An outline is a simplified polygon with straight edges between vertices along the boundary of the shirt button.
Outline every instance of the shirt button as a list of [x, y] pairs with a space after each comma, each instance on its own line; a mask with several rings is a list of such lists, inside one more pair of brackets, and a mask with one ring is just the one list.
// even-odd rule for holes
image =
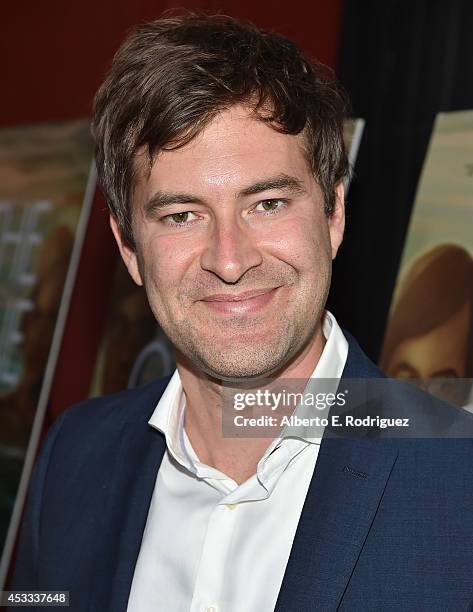
[[[238, 504], [226, 504], [226, 507], [231, 510], [233, 510], [237, 508]], [[209, 611], [212, 612], [216, 612], [216, 609], [215, 611], [211, 610]]]
[[204, 610], [204, 612], [218, 612], [218, 610], [217, 606], [212, 605], [207, 607]]

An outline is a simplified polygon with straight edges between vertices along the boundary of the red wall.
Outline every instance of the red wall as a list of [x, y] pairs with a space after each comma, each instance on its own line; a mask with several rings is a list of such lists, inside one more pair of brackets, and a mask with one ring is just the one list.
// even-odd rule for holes
[[90, 113], [92, 97], [109, 65], [114, 52], [126, 33], [133, 24], [158, 17], [164, 9], [174, 6], [211, 9], [252, 20], [258, 25], [274, 29], [293, 38], [309, 53], [330, 65], [334, 65], [337, 43], [341, 0], [295, 0], [289, 3], [266, 0], [184, 0], [180, 2], [141, 0], [85, 0], [78, 2], [44, 0], [40, 2], [6, 2], [2, 7], [2, 18], [0, 22], [0, 54], [2, 66], [2, 92], [0, 98], [0, 124], [5, 125], [83, 117]]
[[[332, 66], [335, 64], [340, 20], [341, 0], [321, 0], [284, 2], [248, 0], [184, 0], [180, 2], [141, 0], [85, 0], [78, 2], [44, 1], [27, 3], [4, 3], [0, 25], [0, 49], [2, 84], [0, 99], [0, 126], [63, 120], [89, 116], [93, 95], [109, 66], [114, 53], [125, 34], [133, 24], [158, 17], [164, 9], [178, 6], [193, 9], [201, 8], [215, 10], [254, 21], [257, 25], [274, 29], [292, 38], [310, 55]], [[116, 255], [108, 225], [105, 204], [98, 194], [94, 205], [64, 338], [51, 396], [50, 408], [53, 415], [65, 407], [87, 396], [106, 307]]]

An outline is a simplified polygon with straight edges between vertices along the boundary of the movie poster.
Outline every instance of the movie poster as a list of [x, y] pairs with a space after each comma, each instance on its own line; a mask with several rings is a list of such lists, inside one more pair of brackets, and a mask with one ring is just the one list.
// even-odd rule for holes
[[172, 346], [158, 325], [150, 308], [144, 288], [134, 283], [120, 257], [117, 266], [112, 293], [106, 317], [106, 324], [96, 363], [90, 395], [98, 396], [116, 392], [143, 384], [171, 374], [175, 368]]
[[473, 127], [473, 111], [440, 113], [436, 119], [410, 222], [384, 340], [380, 365], [388, 375], [399, 378], [429, 380], [425, 388], [452, 402], [467, 407], [471, 404], [469, 379], [473, 377]]
[[[349, 119], [345, 121], [343, 132], [345, 145], [348, 152], [348, 157], [351, 169], [354, 169], [361, 142], [365, 124], [364, 119], [359, 118], [357, 119]], [[345, 191], [347, 193], [350, 185], [351, 176], [345, 181]]]
[[76, 121], [61, 124], [37, 125], [0, 130], [0, 454], [0, 549], [3, 553], [0, 566], [0, 588], [3, 583], [43, 422], [51, 383], [95, 185], [95, 174], [92, 163], [93, 150], [88, 121]]

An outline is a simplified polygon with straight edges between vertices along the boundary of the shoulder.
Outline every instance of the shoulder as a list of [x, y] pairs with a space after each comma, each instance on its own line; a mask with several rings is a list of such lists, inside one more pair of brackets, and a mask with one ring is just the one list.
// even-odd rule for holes
[[113, 394], [86, 400], [64, 410], [56, 420], [49, 431], [38, 458], [38, 463], [47, 463], [52, 455], [55, 463], [69, 457], [74, 456], [93, 457], [103, 455], [116, 445], [130, 424], [136, 424], [142, 429], [146, 429], [146, 425], [154, 410], [169, 381], [170, 376], [153, 382], [143, 386]]
[[41, 490], [45, 480], [63, 482], [72, 475], [78, 477], [82, 474], [90, 475], [101, 472], [109, 473], [124, 441], [128, 439], [133, 431], [139, 432], [142, 445], [148, 442], [148, 436], [155, 436], [158, 432], [146, 425], [170, 379], [164, 378], [140, 387], [105, 396], [84, 401], [65, 410], [58, 418], [50, 429], [38, 456], [35, 469], [36, 475], [33, 479]]
[[36, 584], [39, 569], [47, 567], [45, 560], [55, 538], [61, 540], [57, 546], [63, 546], [61, 527], [76, 534], [80, 532], [84, 542], [89, 536], [87, 530], [92, 527], [97, 515], [97, 509], [104, 508], [116, 467], [130, 461], [130, 455], [136, 454], [135, 459], [138, 465], [142, 464], [139, 453], [149, 447], [159, 450], [154, 443], [162, 441], [158, 432], [146, 424], [170, 379], [166, 378], [141, 387], [102, 397], [87, 400], [67, 409], [58, 417], [48, 433], [37, 458], [31, 480], [21, 535], [14, 579], [17, 588], [30, 588]]
[[152, 382], [146, 385], [104, 396], [89, 399], [67, 408], [59, 417], [62, 427], [87, 428], [88, 431], [92, 427], [119, 427], [129, 420], [148, 420], [165, 389], [171, 377], [167, 377]]
[[468, 474], [469, 479], [473, 474], [473, 414], [464, 409], [437, 398], [408, 382], [389, 378], [367, 357], [353, 336], [345, 330], [342, 330], [349, 344], [349, 352], [343, 376], [345, 385], [352, 391], [350, 413], [356, 416], [389, 419], [401, 419], [403, 423], [408, 421], [408, 427], [387, 427], [383, 430], [377, 425], [360, 429], [358, 433], [372, 440], [382, 438], [383, 444], [390, 443], [396, 447], [402, 458], [409, 458], [419, 466], [434, 468], [440, 473], [459, 471]]

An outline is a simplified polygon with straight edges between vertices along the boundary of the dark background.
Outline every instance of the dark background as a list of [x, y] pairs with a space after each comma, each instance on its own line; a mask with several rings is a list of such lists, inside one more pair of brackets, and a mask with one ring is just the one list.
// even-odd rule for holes
[[[245, 0], [184, 0], [180, 2], [140, 0], [109, 0], [73, 2], [21, 2], [4, 4], [0, 26], [0, 47], [2, 90], [0, 97], [0, 126], [59, 121], [90, 116], [92, 98], [125, 34], [136, 23], [159, 17], [164, 10], [175, 7], [215, 10], [254, 21], [257, 25], [277, 30], [295, 40], [310, 55], [333, 67], [351, 97], [354, 116], [365, 118], [366, 126], [348, 199], [346, 240], [336, 260], [329, 305], [343, 326], [354, 334], [374, 361], [378, 356], [416, 188], [436, 112], [473, 108], [473, 3], [469, 0], [323, 0], [280, 2]], [[117, 255], [108, 226], [106, 207], [99, 193], [95, 200], [51, 395], [50, 419], [67, 406], [87, 396], [105, 316]]]
[[344, 0], [343, 5], [337, 73], [350, 96], [354, 114], [367, 120], [356, 166], [356, 175], [348, 195], [347, 228], [344, 243], [334, 266], [334, 281], [329, 305], [343, 325], [356, 336], [369, 356], [376, 361], [378, 357], [416, 190], [435, 117], [438, 112], [473, 109], [473, 2], [469, 0], [357, 0]]

